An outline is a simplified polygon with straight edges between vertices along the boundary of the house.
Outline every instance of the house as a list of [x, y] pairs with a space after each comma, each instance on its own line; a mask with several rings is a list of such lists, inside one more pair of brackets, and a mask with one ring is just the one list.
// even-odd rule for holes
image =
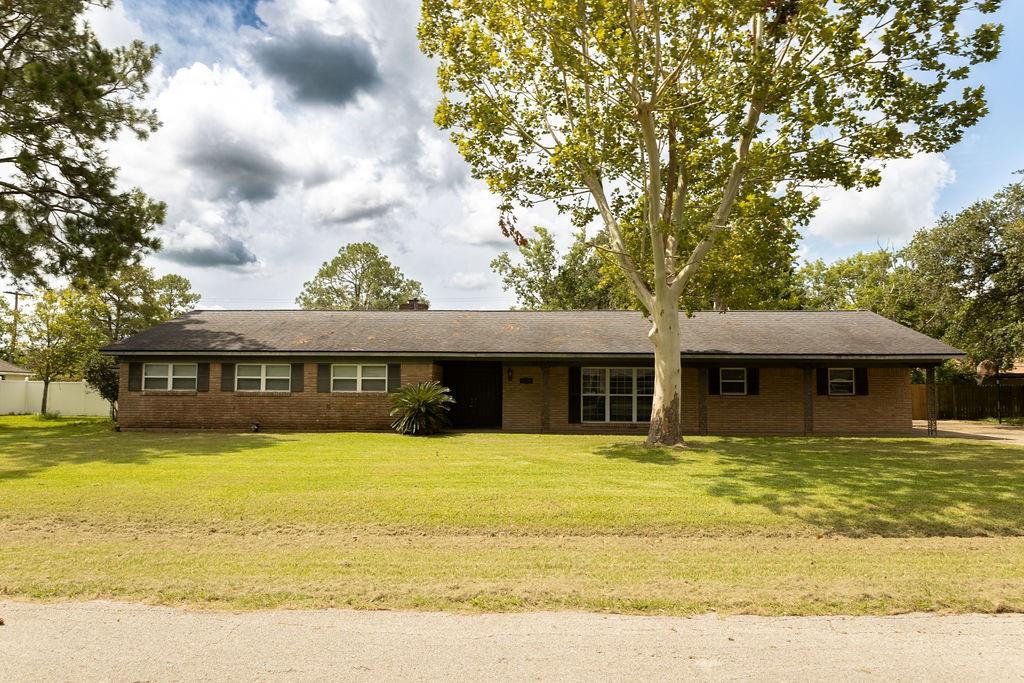
[[18, 366], [5, 360], [0, 360], [0, 380], [5, 381], [23, 381], [28, 380], [33, 373], [32, 371]]
[[[431, 311], [422, 309], [398, 311], [197, 310], [104, 348], [121, 362], [119, 421], [123, 428], [181, 428], [379, 430], [389, 429], [389, 393], [404, 384], [436, 379], [451, 388], [456, 402], [451, 414], [453, 427], [532, 432], [644, 433], [653, 393], [653, 349], [647, 337], [650, 325], [639, 311]], [[756, 434], [909, 433], [912, 427], [910, 381], [911, 368], [931, 368], [961, 354], [957, 349], [867, 311], [734, 311], [681, 313], [684, 432], [694, 434]]]

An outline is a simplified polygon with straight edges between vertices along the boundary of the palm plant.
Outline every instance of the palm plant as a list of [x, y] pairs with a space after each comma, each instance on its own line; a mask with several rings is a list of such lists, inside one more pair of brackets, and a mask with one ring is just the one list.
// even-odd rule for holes
[[429, 381], [403, 386], [392, 394], [392, 409], [389, 414], [395, 418], [391, 425], [398, 433], [410, 435], [428, 435], [436, 433], [448, 425], [450, 405], [456, 403], [448, 388], [435, 381]]

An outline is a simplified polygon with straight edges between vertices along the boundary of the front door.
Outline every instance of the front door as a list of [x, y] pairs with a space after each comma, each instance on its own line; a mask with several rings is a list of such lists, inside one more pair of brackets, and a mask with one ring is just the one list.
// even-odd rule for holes
[[502, 392], [502, 364], [495, 362], [455, 362], [443, 365], [443, 382], [450, 390], [456, 402], [451, 408], [450, 415], [452, 426], [458, 428], [501, 428]]

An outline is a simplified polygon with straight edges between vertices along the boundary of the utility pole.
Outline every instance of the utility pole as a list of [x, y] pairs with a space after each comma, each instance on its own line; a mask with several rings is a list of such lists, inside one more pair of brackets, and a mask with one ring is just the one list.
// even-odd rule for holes
[[16, 290], [12, 291], [5, 291], [3, 293], [14, 296], [14, 314], [11, 339], [9, 353], [9, 360], [13, 363], [15, 361], [18, 326], [19, 315], [18, 317], [20, 297], [22, 296], [31, 297], [32, 295], [27, 292]]

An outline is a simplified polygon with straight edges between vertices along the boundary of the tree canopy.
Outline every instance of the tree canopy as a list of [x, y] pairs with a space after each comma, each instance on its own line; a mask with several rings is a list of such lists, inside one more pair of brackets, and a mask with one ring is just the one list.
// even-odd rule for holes
[[8, 0], [0, 17], [0, 275], [40, 283], [46, 274], [98, 278], [122, 264], [134, 260], [140, 251], [159, 246], [151, 231], [163, 220], [165, 208], [136, 189], [122, 191], [117, 188], [117, 171], [108, 161], [104, 145], [126, 130], [143, 138], [158, 126], [155, 113], [136, 104], [147, 92], [147, 81], [157, 49], [137, 41], [128, 46], [105, 50], [82, 19], [88, 6], [110, 6], [110, 0]]
[[51, 381], [80, 378], [87, 359], [103, 342], [102, 333], [89, 323], [88, 309], [92, 302], [88, 298], [70, 289], [41, 291], [35, 300], [32, 313], [24, 318], [24, 331], [26, 342], [25, 358], [28, 366], [44, 383], [40, 412], [47, 413], [48, 388]]
[[313, 279], [306, 282], [295, 302], [303, 309], [352, 310], [393, 310], [409, 299], [416, 298], [426, 302], [421, 283], [415, 280], [405, 278], [400, 269], [392, 264], [376, 245], [368, 242], [345, 244], [336, 256], [322, 265]]
[[807, 222], [817, 203], [809, 188], [831, 183], [848, 189], [878, 184], [879, 161], [946, 149], [985, 113], [983, 88], [964, 84], [972, 65], [997, 57], [1001, 27], [986, 22], [967, 32], [961, 28], [970, 9], [986, 15], [998, 9], [999, 0], [873, 0], [869, 2], [804, 2], [785, 0], [424, 0], [419, 39], [425, 52], [437, 60], [442, 99], [435, 114], [477, 176], [485, 179], [506, 210], [550, 200], [581, 228], [598, 218], [608, 237], [605, 245], [643, 308], [650, 314], [655, 355], [655, 395], [648, 443], [679, 443], [680, 377], [678, 307], [718, 240], [740, 229], [749, 234], [726, 263], [736, 272], [780, 257], [795, 228]]
[[975, 203], [956, 214], [945, 214], [932, 226], [919, 230], [904, 248], [894, 252], [886, 250], [862, 253], [827, 264], [820, 260], [805, 265], [800, 271], [802, 283], [801, 306], [812, 309], [860, 308], [871, 310], [963, 349], [969, 356], [970, 366], [987, 359], [1005, 367], [1024, 356], [1024, 183], [1018, 182], [1006, 186], [992, 197]]

